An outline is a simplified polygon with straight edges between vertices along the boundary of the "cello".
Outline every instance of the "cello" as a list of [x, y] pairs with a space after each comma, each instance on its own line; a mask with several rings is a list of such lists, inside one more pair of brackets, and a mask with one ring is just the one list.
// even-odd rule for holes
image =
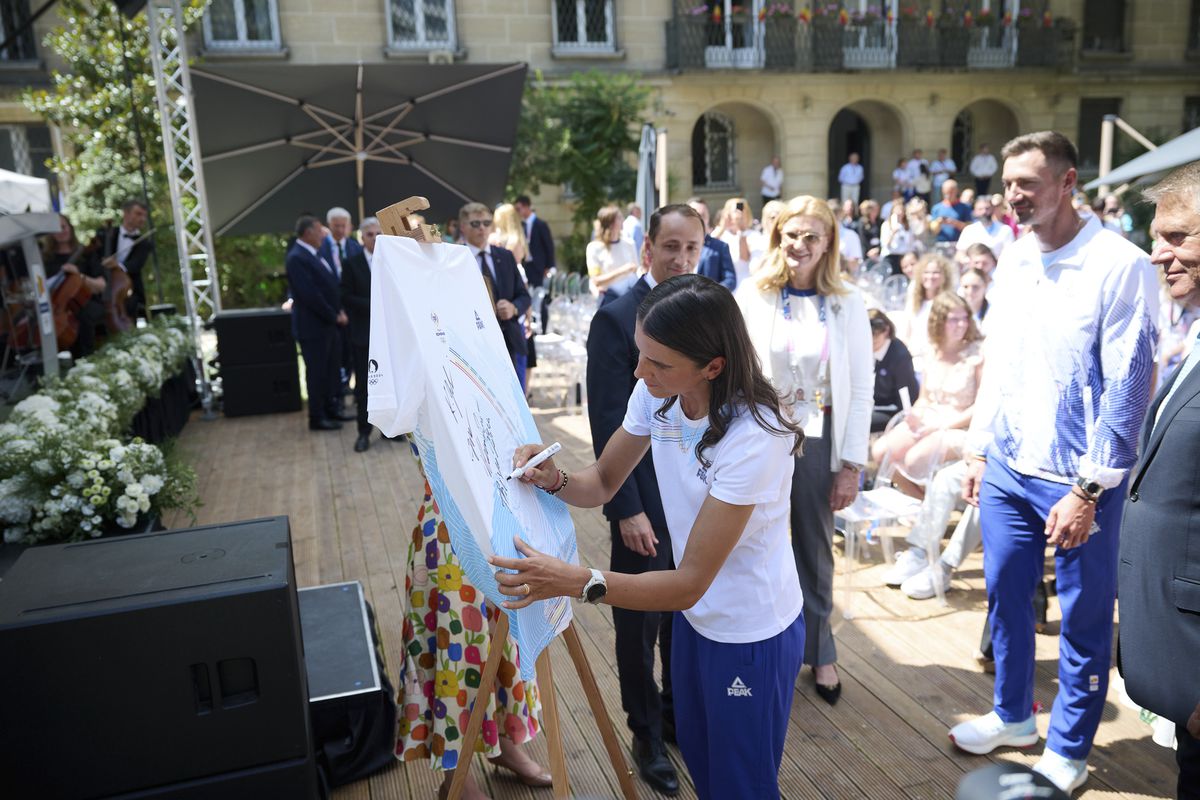
[[[78, 336], [79, 324], [78, 313], [92, 297], [92, 292], [81, 273], [62, 273], [62, 279], [51, 293], [51, 306], [57, 343], [60, 348], [69, 348], [73, 346]], [[13, 325], [13, 343], [19, 348], [28, 348], [34, 346], [35, 342], [36, 313], [31, 310]], [[80, 245], [65, 263], [75, 264], [86, 249]]]

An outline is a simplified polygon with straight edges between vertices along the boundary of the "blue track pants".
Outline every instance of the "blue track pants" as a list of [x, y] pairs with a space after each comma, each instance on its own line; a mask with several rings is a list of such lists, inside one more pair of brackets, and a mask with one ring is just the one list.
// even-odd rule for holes
[[779, 797], [778, 778], [794, 690], [804, 652], [805, 630], [803, 613], [783, 632], [763, 641], [741, 644], [714, 642], [697, 633], [682, 613], [675, 613], [672, 640], [672, 683], [678, 744], [701, 800], [768, 800]]
[[[1022, 475], [1009, 468], [998, 453], [991, 452], [980, 492], [985, 574], [996, 665], [994, 710], [1006, 724], [1030, 718], [1034, 695], [1035, 631], [1033, 600], [1036, 584], [1042, 579], [1046, 549], [1045, 521], [1052, 507], [1071, 489], [1068, 485]], [[1059, 690], [1052, 709], [1047, 748], [1070, 759], [1085, 759], [1089, 753], [1106, 698], [1111, 657], [1120, 519], [1126, 487], [1124, 483], [1102, 494], [1095, 517], [1099, 530], [1082, 545], [1070, 550], [1055, 550], [1056, 582], [1062, 617], [1058, 668]]]

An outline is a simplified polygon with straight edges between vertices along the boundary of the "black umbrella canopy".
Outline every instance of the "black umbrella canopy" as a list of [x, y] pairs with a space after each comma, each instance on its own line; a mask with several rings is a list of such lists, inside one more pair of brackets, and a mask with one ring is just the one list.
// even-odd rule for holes
[[429, 65], [355, 64], [347, 65], [200, 65], [191, 74], [211, 225], [218, 235], [289, 231], [304, 211], [320, 215], [333, 206], [346, 207], [358, 220], [408, 196], [419, 195], [429, 198], [428, 222], [439, 223], [455, 215], [463, 204], [472, 200], [492, 205], [502, 200], [519, 113], [527, 65]]

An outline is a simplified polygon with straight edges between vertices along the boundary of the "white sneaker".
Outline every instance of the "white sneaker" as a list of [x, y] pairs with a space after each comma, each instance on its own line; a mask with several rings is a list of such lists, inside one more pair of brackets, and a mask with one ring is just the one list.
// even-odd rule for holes
[[1088, 777], [1088, 772], [1086, 760], [1071, 760], [1047, 748], [1040, 760], [1031, 768], [1036, 772], [1040, 773], [1049, 780], [1058, 788], [1069, 795], [1085, 783]]
[[927, 565], [923, 570], [904, 581], [900, 587], [902, 592], [910, 598], [920, 600], [929, 599], [937, 595], [939, 583], [940, 590], [943, 594], [947, 591], [953, 570], [948, 564], [939, 560], [933, 567]]
[[1036, 744], [1039, 739], [1035, 719], [1032, 715], [1024, 721], [1005, 724], [994, 710], [984, 716], [954, 726], [949, 732], [950, 739], [958, 748], [972, 754], [984, 755], [1001, 746], [1026, 747]]
[[896, 557], [896, 562], [886, 574], [884, 578], [884, 584], [888, 586], [900, 586], [909, 578], [928, 566], [928, 558], [924, 550], [920, 548], [912, 547], [899, 553]]

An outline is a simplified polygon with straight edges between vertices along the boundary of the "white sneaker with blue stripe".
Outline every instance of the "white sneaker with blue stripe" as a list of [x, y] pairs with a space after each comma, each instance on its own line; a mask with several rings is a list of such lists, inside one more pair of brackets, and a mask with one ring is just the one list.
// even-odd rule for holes
[[950, 739], [958, 748], [972, 754], [984, 755], [1001, 746], [1030, 747], [1039, 741], [1035, 718], [1031, 716], [1023, 721], [1005, 724], [994, 710], [981, 717], [954, 726], [949, 732]]

